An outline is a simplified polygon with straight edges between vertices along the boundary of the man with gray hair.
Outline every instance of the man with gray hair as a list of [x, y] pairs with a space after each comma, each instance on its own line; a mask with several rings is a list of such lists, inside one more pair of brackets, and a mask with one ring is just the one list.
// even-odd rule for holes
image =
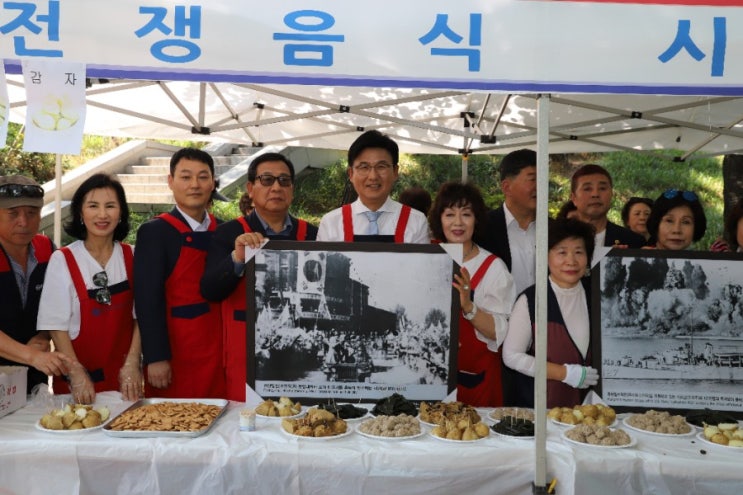
[[0, 176], [0, 365], [31, 365], [27, 379], [27, 393], [35, 386], [48, 383], [48, 375], [66, 375], [69, 370], [70, 360], [61, 353], [50, 352], [50, 337], [48, 332], [36, 332], [36, 321], [40, 298], [48, 261], [55, 247], [48, 237], [38, 234], [44, 191], [35, 180], [20, 175]]

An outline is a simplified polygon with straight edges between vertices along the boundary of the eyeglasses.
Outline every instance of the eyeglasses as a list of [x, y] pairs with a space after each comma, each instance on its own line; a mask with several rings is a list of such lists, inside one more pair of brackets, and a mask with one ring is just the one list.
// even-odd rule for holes
[[271, 187], [278, 179], [278, 182], [281, 187], [289, 187], [293, 184], [293, 180], [291, 176], [287, 175], [274, 176], [269, 174], [256, 175], [256, 179], [260, 181], [260, 184], [266, 187]]
[[698, 196], [692, 191], [681, 191], [674, 189], [668, 189], [663, 193], [663, 197], [667, 199], [674, 199], [680, 195], [683, 199], [690, 202], [694, 202], [698, 201]]
[[40, 198], [44, 196], [44, 191], [42, 187], [37, 185], [7, 184], [0, 185], [0, 196], [8, 198], [28, 197], [33, 198]]
[[392, 170], [393, 166], [392, 164], [385, 162], [380, 162], [373, 165], [366, 163], [362, 163], [353, 167], [355, 173], [361, 176], [366, 176], [370, 174], [373, 169], [378, 175], [382, 176], [388, 174]]
[[93, 282], [96, 287], [99, 287], [95, 294], [95, 299], [98, 303], [107, 305], [111, 305], [111, 295], [110, 291], [108, 287], [108, 279], [107, 274], [104, 270], [93, 275]]

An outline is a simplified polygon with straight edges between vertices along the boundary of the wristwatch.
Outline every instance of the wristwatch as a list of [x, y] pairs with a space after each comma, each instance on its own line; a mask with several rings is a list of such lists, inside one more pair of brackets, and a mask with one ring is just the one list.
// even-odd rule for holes
[[471, 311], [467, 312], [463, 312], [463, 317], [468, 321], [473, 319], [476, 315], [478, 309], [474, 302]]

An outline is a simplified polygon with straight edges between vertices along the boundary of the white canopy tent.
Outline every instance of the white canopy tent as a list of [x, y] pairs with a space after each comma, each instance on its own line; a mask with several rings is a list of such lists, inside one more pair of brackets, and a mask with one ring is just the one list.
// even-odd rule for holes
[[[471, 0], [465, 3], [440, 0], [345, 2], [317, 0], [304, 9], [292, 1], [216, 0], [203, 5], [172, 6], [172, 2], [152, 0], [146, 6], [85, 0], [59, 2], [30, 2], [47, 11], [55, 3], [59, 15], [31, 19], [57, 25], [57, 30], [32, 30], [27, 23], [6, 20], [0, 47], [8, 73], [20, 72], [17, 60], [40, 55], [25, 48], [30, 45], [45, 49], [43, 56], [86, 63], [88, 78], [109, 81], [88, 88], [86, 128], [87, 133], [187, 139], [219, 140], [268, 145], [281, 144], [345, 149], [362, 129], [377, 128], [395, 137], [404, 151], [414, 153], [502, 153], [528, 146], [538, 150], [537, 329], [546, 327], [546, 244], [548, 153], [627, 149], [644, 150], [675, 148], [710, 155], [743, 150], [743, 65], [735, 64], [743, 58], [743, 2], [724, 0], [623, 0], [569, 1]], [[545, 368], [538, 367], [536, 379], [536, 486], [545, 487]], [[10, 76], [12, 119], [23, 120], [24, 95], [14, 91], [23, 85]], [[545, 361], [546, 335], [537, 332], [537, 363]]]

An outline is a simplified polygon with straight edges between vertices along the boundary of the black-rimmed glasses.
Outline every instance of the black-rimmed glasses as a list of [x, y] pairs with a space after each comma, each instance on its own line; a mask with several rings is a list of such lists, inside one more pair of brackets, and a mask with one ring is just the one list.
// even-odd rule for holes
[[663, 197], [667, 199], [674, 199], [680, 195], [685, 200], [690, 202], [694, 202], [698, 201], [698, 196], [692, 191], [681, 191], [674, 189], [668, 189], [663, 193]]
[[40, 198], [44, 196], [44, 191], [42, 187], [37, 185], [11, 184], [0, 185], [0, 196], [10, 198], [28, 197], [31, 198]]
[[276, 176], [268, 174], [257, 175], [255, 179], [259, 180], [260, 184], [266, 187], [271, 187], [277, 180], [281, 187], [290, 187], [293, 183], [292, 177], [288, 175], [284, 175]]
[[93, 282], [96, 287], [99, 287], [95, 294], [95, 299], [98, 303], [107, 305], [111, 305], [111, 294], [108, 285], [108, 279], [107, 274], [104, 270], [93, 275]]

